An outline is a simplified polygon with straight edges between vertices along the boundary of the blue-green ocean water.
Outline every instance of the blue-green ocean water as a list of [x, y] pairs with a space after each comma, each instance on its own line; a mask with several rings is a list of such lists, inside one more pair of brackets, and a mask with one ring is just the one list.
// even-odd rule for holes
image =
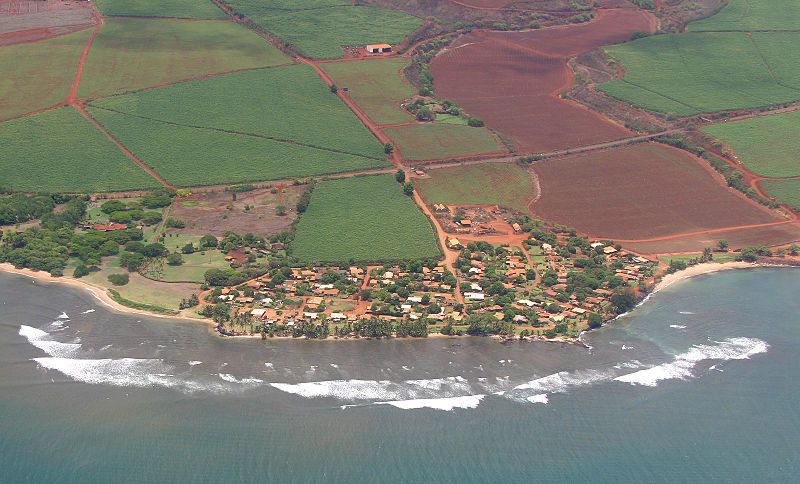
[[762, 269], [727, 272], [695, 278], [659, 292], [631, 314], [583, 338], [591, 348], [547, 343], [501, 344], [485, 338], [337, 342], [228, 340], [213, 337], [203, 325], [111, 313], [87, 293], [0, 274], [0, 482], [530, 482], [553, 481], [624, 482], [796, 482], [800, 473], [800, 269]]

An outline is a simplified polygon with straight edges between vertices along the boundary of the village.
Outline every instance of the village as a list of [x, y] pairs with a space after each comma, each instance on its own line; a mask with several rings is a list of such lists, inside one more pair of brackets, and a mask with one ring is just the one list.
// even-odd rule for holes
[[[574, 338], [584, 330], [597, 327], [635, 303], [655, 280], [656, 263], [625, 250], [609, 241], [591, 241], [568, 232], [561, 233], [525, 220], [496, 218], [504, 211], [436, 207], [437, 217], [443, 213], [465, 213], [484, 221], [473, 226], [469, 219], [459, 218], [446, 242], [450, 256], [441, 261], [434, 260], [375, 265], [284, 267], [238, 285], [214, 287], [201, 294], [200, 314], [213, 317], [220, 334], [231, 336], [269, 336], [346, 337], [360, 334], [355, 328], [365, 321], [379, 321], [390, 329], [401, 323], [423, 324], [427, 334], [459, 335], [475, 333], [476, 326], [483, 328], [480, 334], [494, 334], [509, 338], [563, 339]], [[512, 230], [521, 244], [496, 244], [479, 240], [460, 242], [457, 233], [471, 239], [477, 234], [502, 233], [504, 229]]]

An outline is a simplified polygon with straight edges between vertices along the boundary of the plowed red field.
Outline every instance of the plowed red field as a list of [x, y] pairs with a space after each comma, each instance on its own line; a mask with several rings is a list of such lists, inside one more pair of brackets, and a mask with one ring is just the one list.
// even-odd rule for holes
[[475, 31], [461, 38], [450, 48], [434, 59], [431, 64], [437, 95], [456, 101], [469, 113], [484, 119], [490, 127], [495, 128], [513, 140], [522, 152], [542, 152], [600, 143], [622, 138], [631, 134], [628, 130], [577, 104], [560, 99], [558, 95], [572, 84], [572, 73], [566, 62], [567, 58], [606, 45], [626, 41], [635, 31], [654, 31], [656, 19], [648, 13], [637, 10], [598, 10], [592, 22], [521, 32], [497, 32]]
[[704, 160], [700, 160], [683, 151], [655, 143], [644, 143], [597, 152], [582, 154], [535, 164], [533, 169], [539, 178], [541, 196], [533, 205], [532, 210], [537, 216], [546, 220], [574, 227], [595, 237], [628, 240], [644, 241], [681, 234], [697, 234], [702, 232], [727, 228], [779, 223], [785, 220], [723, 185]]

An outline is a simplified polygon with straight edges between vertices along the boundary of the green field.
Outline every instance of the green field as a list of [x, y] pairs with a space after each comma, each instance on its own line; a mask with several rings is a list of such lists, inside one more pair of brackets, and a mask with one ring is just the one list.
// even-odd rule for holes
[[800, 210], [800, 179], [789, 179], [785, 180], [764, 180], [760, 182], [762, 189], [769, 195], [783, 202], [792, 207], [796, 210]]
[[496, 205], [516, 210], [524, 213], [528, 212], [527, 202], [536, 195], [536, 189], [528, 172], [518, 165], [509, 163], [488, 163], [428, 170], [426, 178], [414, 179], [415, 185], [429, 204], [441, 203], [451, 205], [465, 205], [469, 204]]
[[442, 124], [426, 123], [420, 124], [385, 128], [384, 132], [392, 139], [395, 145], [400, 151], [404, 159], [417, 161], [422, 160], [453, 158], [492, 152], [497, 152], [503, 149], [488, 130], [484, 128], [476, 128], [460, 125], [441, 123]]
[[320, 64], [323, 68], [340, 88], [347, 88], [349, 96], [356, 102], [373, 121], [379, 124], [388, 124], [401, 123], [413, 120], [413, 115], [401, 108], [399, 103], [415, 95], [415, 88], [406, 80], [402, 71], [408, 66], [408, 60], [401, 58], [380, 58], [360, 61], [328, 63]]
[[800, 111], [787, 113], [704, 127], [702, 131], [723, 141], [732, 148], [741, 161], [753, 172], [762, 176], [780, 178], [800, 176], [800, 146], [797, 141], [800, 130]]
[[314, 191], [307, 211], [300, 217], [292, 247], [292, 255], [308, 262], [345, 262], [351, 259], [362, 261], [377, 261], [437, 257], [441, 255], [430, 223], [411, 198], [403, 194], [400, 186], [390, 174], [340, 179], [322, 182]]
[[135, 90], [204, 75], [240, 69], [280, 65], [291, 62], [288, 58], [253, 32], [233, 22], [221, 21], [177, 21], [138, 19], [108, 19], [97, 37], [89, 54], [79, 92], [82, 97], [93, 98]]
[[332, 94], [309, 65], [294, 65], [286, 67], [255, 70], [172, 85], [167, 87], [94, 101], [90, 105], [132, 115], [190, 127], [211, 128], [233, 134], [240, 133], [280, 140], [336, 152], [348, 153], [374, 159], [376, 165], [384, 166], [386, 156], [381, 145], [338, 97]]
[[800, 99], [800, 60], [795, 47], [800, 41], [800, 33], [761, 33], [750, 35], [733, 31], [732, 33], [691, 33], [675, 35], [660, 35], [606, 48], [609, 55], [622, 63], [626, 71], [625, 78], [600, 85], [601, 90], [612, 96], [652, 110], [684, 116], [730, 109], [758, 107], [786, 103]]
[[[659, 256], [658, 260], [663, 263], [669, 265], [672, 261], [681, 262], [687, 262], [703, 255], [699, 253], [695, 254]], [[722, 253], [718, 252], [714, 252], [711, 262], [718, 263], [723, 263], [736, 261], [739, 254], [731, 252], [726, 252]]]
[[18, 191], [87, 192], [152, 188], [160, 186], [158, 182], [122, 154], [116, 146], [87, 120], [71, 107], [64, 107], [37, 115], [13, 120], [0, 124], [0, 171], [0, 186]]
[[91, 30], [84, 31], [40, 41], [35, 43], [4, 46], [0, 49], [0, 119], [5, 119], [54, 105], [64, 100], [69, 93], [69, 88], [75, 73], [75, 66], [83, 48], [89, 37]]
[[726, 31], [785, 30], [797, 30], [798, 21], [800, 21], [800, 3], [795, 0], [729, 0], [729, 4], [717, 14], [711, 17], [689, 24], [688, 31]]
[[353, 6], [351, 1], [335, 0], [284, 0], [280, 1], [248, 0], [236, 0], [227, 2], [238, 12], [247, 16], [262, 28], [278, 37], [305, 57], [325, 59], [339, 58], [343, 55], [342, 46], [361, 46], [372, 43], [388, 43], [394, 45], [401, 43], [404, 38], [420, 26], [422, 20], [404, 13], [380, 8], [361, 6]]
[[227, 18], [226, 14], [209, 0], [97, 0], [97, 7], [101, 14], [113, 16], [171, 17], [180, 18]]
[[364, 156], [339, 153], [291, 143], [206, 129], [188, 127], [155, 121], [90, 107], [89, 112], [126, 146], [168, 181], [177, 186], [193, 186], [283, 179], [385, 167], [389, 163]]
[[[204, 276], [205, 272], [210, 269], [225, 269], [230, 267], [230, 263], [225, 260], [225, 254], [218, 250], [208, 250], [203, 252], [196, 252], [192, 254], [182, 254], [184, 263], [179, 266], [171, 266], [165, 263], [161, 273], [157, 280], [165, 282], [189, 282], [202, 283], [205, 281]], [[169, 245], [170, 239], [165, 239], [165, 244]]]

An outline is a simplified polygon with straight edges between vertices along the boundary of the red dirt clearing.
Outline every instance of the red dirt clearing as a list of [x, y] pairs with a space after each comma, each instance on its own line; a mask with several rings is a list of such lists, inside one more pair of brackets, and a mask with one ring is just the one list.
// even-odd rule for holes
[[635, 31], [654, 31], [656, 19], [649, 13], [631, 9], [597, 10], [595, 21], [523, 32], [497, 32], [475, 31], [463, 37], [431, 62], [438, 97], [456, 101], [469, 113], [484, 119], [488, 124], [512, 139], [522, 152], [543, 152], [600, 143], [630, 136], [631, 132], [582, 106], [559, 98], [559, 94], [572, 85], [572, 72], [567, 65], [567, 58], [606, 45], [626, 41]]
[[532, 211], [542, 219], [574, 227], [594, 237], [641, 242], [663, 242], [669, 246], [680, 233], [692, 238], [705, 232], [728, 228], [744, 228], [757, 225], [767, 229], [789, 221], [724, 186], [722, 180], [706, 163], [678, 149], [654, 143], [643, 143], [614, 149], [577, 155], [535, 164], [533, 169], [539, 179], [541, 196], [532, 206]]

